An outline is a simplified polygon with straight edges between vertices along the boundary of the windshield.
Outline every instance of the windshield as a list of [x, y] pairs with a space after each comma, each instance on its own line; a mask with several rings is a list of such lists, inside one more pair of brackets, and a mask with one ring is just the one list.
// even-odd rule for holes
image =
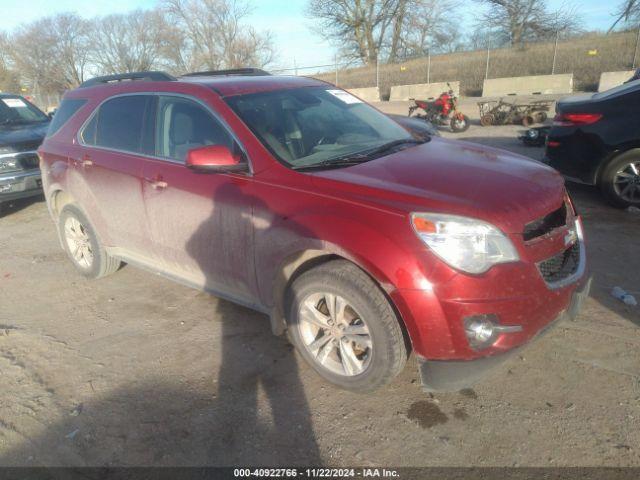
[[345, 91], [326, 87], [301, 88], [227, 97], [227, 102], [260, 140], [279, 160], [292, 168], [311, 168], [329, 164], [337, 165], [353, 163], [354, 157], [359, 156], [361, 161], [367, 152], [381, 152], [385, 146], [415, 143], [415, 138], [405, 129], [378, 111]]
[[0, 125], [13, 124], [22, 124], [48, 121], [48, 117], [41, 111], [38, 108], [19, 97], [5, 97], [0, 99]]

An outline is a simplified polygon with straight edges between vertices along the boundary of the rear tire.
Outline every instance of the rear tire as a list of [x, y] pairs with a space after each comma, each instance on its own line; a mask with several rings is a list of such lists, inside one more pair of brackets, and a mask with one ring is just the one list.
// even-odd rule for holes
[[480, 118], [480, 122], [481, 126], [485, 127], [493, 125], [495, 122], [494, 116], [491, 114], [485, 114]]
[[65, 250], [74, 266], [83, 276], [93, 279], [101, 278], [117, 271], [121, 265], [121, 261], [110, 256], [100, 242], [95, 230], [86, 216], [78, 206], [73, 204], [68, 204], [63, 208], [59, 218], [59, 229]]
[[617, 208], [626, 208], [630, 206], [640, 207], [640, 151], [634, 150], [622, 154], [614, 158], [605, 166], [599, 181], [599, 186], [606, 200], [613, 206]]
[[522, 117], [522, 125], [526, 127], [528, 127], [534, 124], [536, 122], [535, 121], [534, 117], [530, 115], [525, 115], [527, 116]]
[[365, 273], [352, 263], [342, 260], [334, 260], [307, 271], [293, 282], [288, 293], [288, 311], [287, 320], [290, 339], [304, 359], [326, 380], [344, 389], [360, 392], [372, 391], [386, 384], [402, 371], [407, 359], [407, 347], [401, 326], [392, 307], [382, 291]]

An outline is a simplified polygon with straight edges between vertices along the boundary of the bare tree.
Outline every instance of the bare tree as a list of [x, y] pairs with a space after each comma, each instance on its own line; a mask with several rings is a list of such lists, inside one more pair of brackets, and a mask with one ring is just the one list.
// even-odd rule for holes
[[459, 2], [455, 0], [407, 0], [403, 14], [396, 17], [401, 26], [394, 28], [394, 35], [397, 28], [402, 32], [396, 46], [393, 41], [389, 53], [389, 61], [393, 61], [426, 55], [429, 51], [438, 53], [458, 50], [462, 45], [462, 39], [459, 33], [454, 12], [459, 6]]
[[11, 46], [10, 38], [6, 32], [0, 31], [0, 92], [10, 91], [11, 92], [17, 92], [19, 89], [19, 78], [17, 72], [12, 69], [10, 56]]
[[554, 11], [549, 10], [546, 0], [475, 0], [489, 8], [481, 16], [479, 20], [479, 26], [489, 29], [500, 38], [504, 38], [512, 45], [521, 45], [525, 42], [549, 38], [557, 34], [577, 33], [580, 29], [581, 21], [574, 8], [566, 8]]
[[87, 71], [90, 53], [90, 44], [89, 39], [90, 23], [73, 13], [62, 13], [51, 18], [51, 29], [50, 34], [55, 38], [56, 54], [58, 61], [58, 71], [62, 75], [64, 84], [68, 88], [74, 88], [84, 81]]
[[152, 70], [161, 64], [165, 43], [165, 37], [166, 23], [158, 10], [137, 10], [126, 14], [116, 14], [94, 19], [90, 37], [91, 53], [91, 61], [101, 73], [112, 74], [117, 73]]
[[11, 48], [9, 55], [16, 71], [20, 72], [20, 76], [25, 85], [30, 87], [33, 93], [37, 94], [44, 91], [49, 92], [55, 92], [63, 90], [66, 86], [60, 67], [56, 42], [53, 26], [53, 21], [51, 16], [22, 26], [15, 31], [11, 38]]
[[609, 33], [621, 22], [628, 24], [631, 23], [640, 23], [640, 0], [624, 0], [618, 7], [614, 15], [616, 19], [609, 29], [607, 33]]
[[260, 32], [243, 23], [251, 11], [248, 4], [240, 0], [165, 0], [161, 5], [161, 9], [167, 16], [172, 26], [167, 33], [165, 55], [173, 70], [184, 71], [191, 71], [203, 69], [234, 68], [252, 65], [260, 67], [264, 67], [272, 62], [275, 54], [272, 37], [269, 32]]
[[415, 56], [422, 55], [429, 50], [440, 51], [450, 49], [455, 42], [459, 43], [452, 13], [458, 4], [458, 0], [309, 0], [307, 14], [320, 22], [316, 30], [325, 38], [339, 46], [344, 56], [371, 65], [384, 58], [389, 62], [393, 62]]
[[401, 37], [403, 33], [403, 22], [408, 10], [408, 0], [310, 0], [307, 9], [308, 15], [320, 22], [316, 29], [321, 36], [341, 46], [342, 54], [370, 65], [376, 63], [391, 33], [391, 48], [394, 52], [390, 56], [395, 58], [395, 53], [399, 47]]

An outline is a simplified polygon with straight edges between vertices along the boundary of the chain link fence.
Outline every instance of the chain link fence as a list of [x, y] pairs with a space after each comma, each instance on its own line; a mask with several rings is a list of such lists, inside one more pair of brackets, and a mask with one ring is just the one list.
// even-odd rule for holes
[[298, 67], [276, 70], [275, 74], [306, 75], [330, 82], [344, 88], [379, 87], [382, 99], [388, 99], [391, 86], [452, 81], [461, 81], [461, 94], [468, 96], [481, 96], [484, 79], [568, 73], [574, 73], [574, 88], [579, 91], [596, 91], [601, 72], [631, 70], [640, 64], [640, 30], [610, 34], [592, 34], [565, 40], [557, 39], [551, 42], [529, 43], [519, 47], [487, 49], [425, 56], [400, 63], [358, 67], [336, 61], [332, 64]]

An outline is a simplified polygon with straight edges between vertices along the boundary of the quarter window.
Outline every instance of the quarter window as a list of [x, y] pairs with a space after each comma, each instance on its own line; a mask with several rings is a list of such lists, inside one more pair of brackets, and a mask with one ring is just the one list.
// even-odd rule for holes
[[50, 124], [46, 136], [48, 137], [56, 133], [86, 102], [86, 99], [64, 99], [53, 117], [53, 119]]
[[149, 141], [145, 126], [149, 122], [145, 119], [150, 116], [153, 97], [148, 95], [129, 95], [110, 99], [103, 104], [85, 127], [81, 135], [84, 144], [137, 153], [151, 153], [153, 141]]
[[234, 143], [233, 138], [213, 115], [196, 102], [181, 97], [165, 96], [160, 96], [157, 109], [156, 138], [156, 155], [179, 161], [184, 163], [188, 151], [202, 146], [213, 145], [223, 145], [233, 150]]

